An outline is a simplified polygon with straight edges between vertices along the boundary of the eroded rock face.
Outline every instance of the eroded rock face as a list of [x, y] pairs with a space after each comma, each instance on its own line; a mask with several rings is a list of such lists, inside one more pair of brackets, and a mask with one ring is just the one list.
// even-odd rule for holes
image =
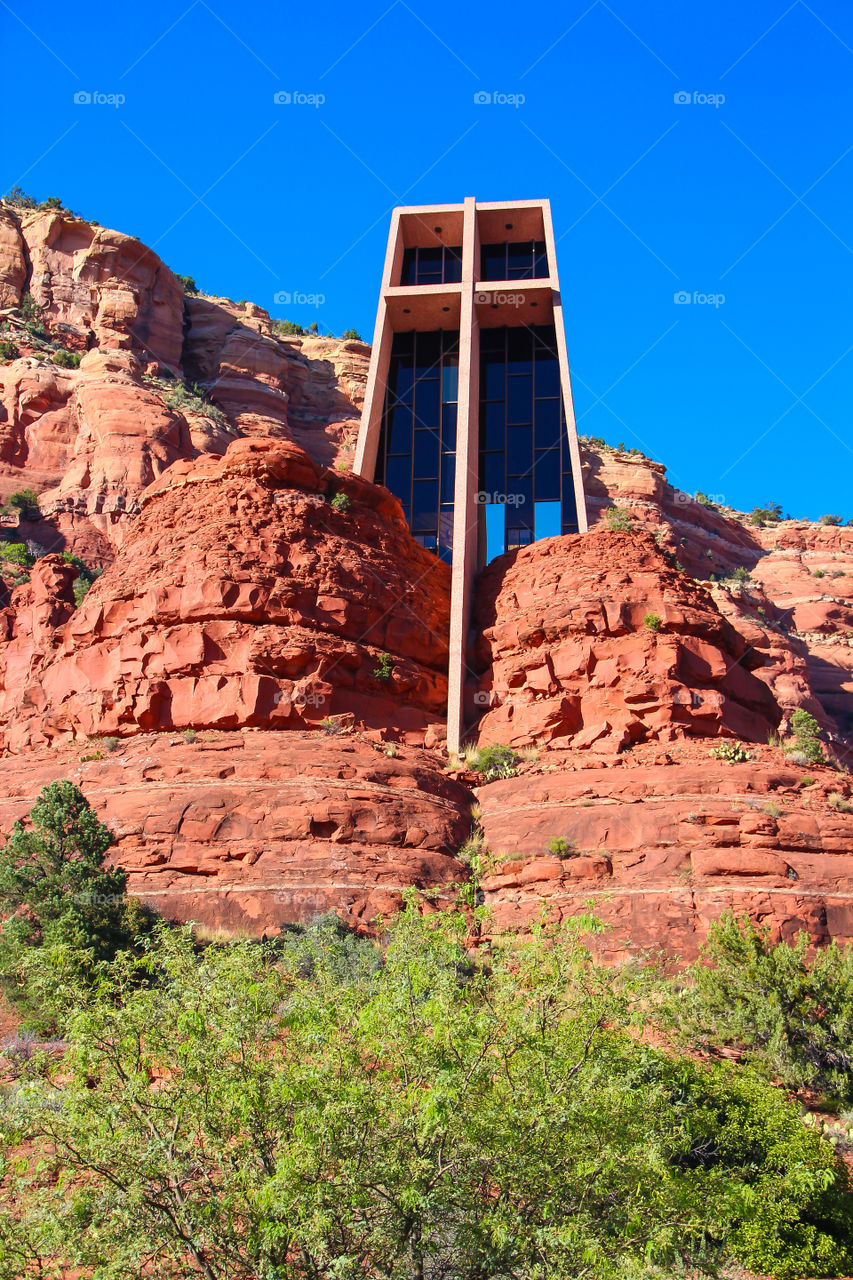
[[763, 659], [719, 613], [709, 593], [685, 575], [671, 568], [651, 537], [643, 533], [594, 532], [587, 535], [544, 540], [495, 560], [480, 577], [475, 623], [479, 636], [474, 659], [483, 672], [476, 701], [490, 704], [477, 729], [478, 741], [520, 745], [566, 739], [578, 748], [604, 744], [614, 753], [633, 742], [671, 739], [686, 734], [711, 737], [720, 734], [763, 742], [779, 720], [779, 711], [767, 687], [751, 672]]
[[[825, 766], [793, 767], [777, 748], [754, 748], [752, 761], [734, 765], [711, 759], [707, 747], [686, 742], [666, 749], [639, 748], [615, 762], [555, 752], [544, 753], [538, 766], [517, 777], [482, 786], [477, 793], [486, 841], [491, 854], [490, 872], [482, 882], [486, 903], [493, 908], [495, 930], [529, 928], [544, 911], [562, 919], [591, 909], [608, 927], [595, 944], [612, 961], [647, 948], [689, 959], [695, 957], [711, 922], [727, 910], [748, 913], [754, 921], [770, 927], [773, 937], [790, 941], [803, 928], [817, 945], [832, 938], [853, 942], [853, 813], [844, 810], [850, 782]], [[568, 857], [555, 857], [547, 845], [556, 837], [566, 840]]]
[[[297, 446], [277, 440], [237, 440], [222, 457], [174, 463], [146, 493], [119, 559], [94, 585], [81, 606], [46, 647], [34, 634], [27, 658], [28, 681], [18, 680], [27, 643], [17, 619], [11, 625], [17, 648], [0, 657], [0, 714], [6, 748], [16, 752], [63, 735], [125, 734], [154, 729], [252, 726], [294, 728], [344, 714], [364, 725], [421, 740], [431, 725], [440, 730], [445, 713], [450, 569], [411, 540], [398, 502], [387, 491], [351, 476], [323, 471]], [[387, 679], [382, 671], [382, 653], [391, 659]], [[3, 667], [15, 652], [14, 676]], [[329, 501], [337, 493], [343, 510]]]
[[57, 746], [49, 752], [0, 760], [0, 830], [7, 831], [16, 818], [25, 816], [42, 786], [57, 778], [73, 778], [119, 840], [110, 856], [128, 871], [128, 889], [172, 920], [272, 936], [286, 923], [305, 922], [331, 910], [358, 928], [377, 927], [377, 918], [399, 910], [405, 888], [438, 889], [440, 903], [450, 905], [466, 872], [453, 855], [470, 828], [470, 794], [446, 776], [430, 754], [404, 746], [394, 759], [356, 738], [329, 738], [317, 733], [236, 732], [203, 734], [193, 741], [164, 734], [143, 735], [120, 743], [115, 750], [94, 742], [85, 754], [102, 757], [81, 762], [79, 748]]

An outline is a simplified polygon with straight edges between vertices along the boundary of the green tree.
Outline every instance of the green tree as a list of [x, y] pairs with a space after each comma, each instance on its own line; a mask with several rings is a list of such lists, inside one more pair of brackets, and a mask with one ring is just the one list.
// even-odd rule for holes
[[360, 342], [364, 341], [360, 334], [353, 328], [350, 328], [343, 331], [342, 335], [342, 339], [349, 340], [355, 340]]
[[101, 822], [78, 786], [66, 779], [46, 785], [30, 811], [30, 826], [17, 821], [0, 852], [0, 897], [6, 917], [0, 928], [0, 980], [10, 998], [37, 1017], [39, 976], [28, 968], [34, 948], [61, 952], [79, 977], [92, 973], [99, 962], [112, 960], [120, 949], [131, 946], [141, 920], [139, 909], [126, 898], [124, 870], [103, 867], [104, 856], [115, 840], [112, 832]]
[[790, 725], [795, 749], [804, 753], [812, 763], [819, 763], [824, 761], [824, 756], [821, 738], [821, 730], [815, 718], [803, 709], [799, 708], [792, 715]]

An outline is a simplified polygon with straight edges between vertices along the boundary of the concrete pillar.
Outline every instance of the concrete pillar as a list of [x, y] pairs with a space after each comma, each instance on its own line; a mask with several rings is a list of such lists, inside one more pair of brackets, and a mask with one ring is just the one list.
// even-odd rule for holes
[[447, 751], [459, 751], [464, 737], [465, 723], [465, 683], [467, 671], [466, 657], [474, 582], [477, 571], [477, 540], [479, 509], [476, 499], [479, 483], [479, 334], [474, 305], [474, 283], [478, 272], [476, 218], [474, 197], [465, 199], [462, 256], [462, 283], [459, 344], [458, 395], [449, 650], [448, 680]]

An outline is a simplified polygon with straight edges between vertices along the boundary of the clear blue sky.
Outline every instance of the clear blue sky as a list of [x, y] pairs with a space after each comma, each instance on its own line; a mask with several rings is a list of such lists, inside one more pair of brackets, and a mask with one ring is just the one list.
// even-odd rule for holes
[[[6, 115], [0, 187], [18, 183], [40, 199], [53, 193], [89, 217], [138, 236], [207, 291], [255, 301], [277, 315], [370, 337], [390, 209], [394, 204], [549, 197], [552, 203], [580, 432], [639, 447], [668, 466], [671, 481], [690, 491], [699, 488], [743, 509], [774, 499], [794, 515], [853, 514], [851, 396], [853, 361], [853, 8], [840, 0], [658, 0], [572, 0], [560, 5], [379, 3], [372, 5], [153, 1], [144, 6], [93, 0], [85, 7], [0, 0]], [[278, 291], [325, 296], [321, 306], [276, 306]], [[79, 94], [124, 95], [122, 106], [73, 101]], [[725, 297], [721, 304], [673, 301], [678, 291]], [[474, 101], [477, 94], [524, 95], [524, 103]], [[274, 102], [280, 94], [323, 95], [325, 102]]]

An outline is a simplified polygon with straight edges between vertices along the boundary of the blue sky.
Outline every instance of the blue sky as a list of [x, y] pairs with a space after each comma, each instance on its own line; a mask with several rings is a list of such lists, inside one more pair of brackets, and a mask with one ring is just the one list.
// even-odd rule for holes
[[[394, 204], [549, 197], [552, 202], [579, 431], [637, 447], [666, 464], [673, 483], [746, 509], [773, 499], [794, 515], [852, 514], [853, 256], [853, 8], [836, 0], [574, 1], [559, 5], [427, 5], [421, 0], [391, 0], [390, 4], [226, 5], [220, 0], [124, 6], [93, 0], [85, 7], [0, 0], [6, 120], [0, 187], [18, 183], [39, 199], [54, 193], [83, 214], [138, 236], [207, 291], [252, 300], [279, 316], [371, 336], [390, 210]], [[276, 306], [280, 291], [324, 297], [320, 305]], [[122, 104], [74, 101], [80, 95], [123, 96]]]

